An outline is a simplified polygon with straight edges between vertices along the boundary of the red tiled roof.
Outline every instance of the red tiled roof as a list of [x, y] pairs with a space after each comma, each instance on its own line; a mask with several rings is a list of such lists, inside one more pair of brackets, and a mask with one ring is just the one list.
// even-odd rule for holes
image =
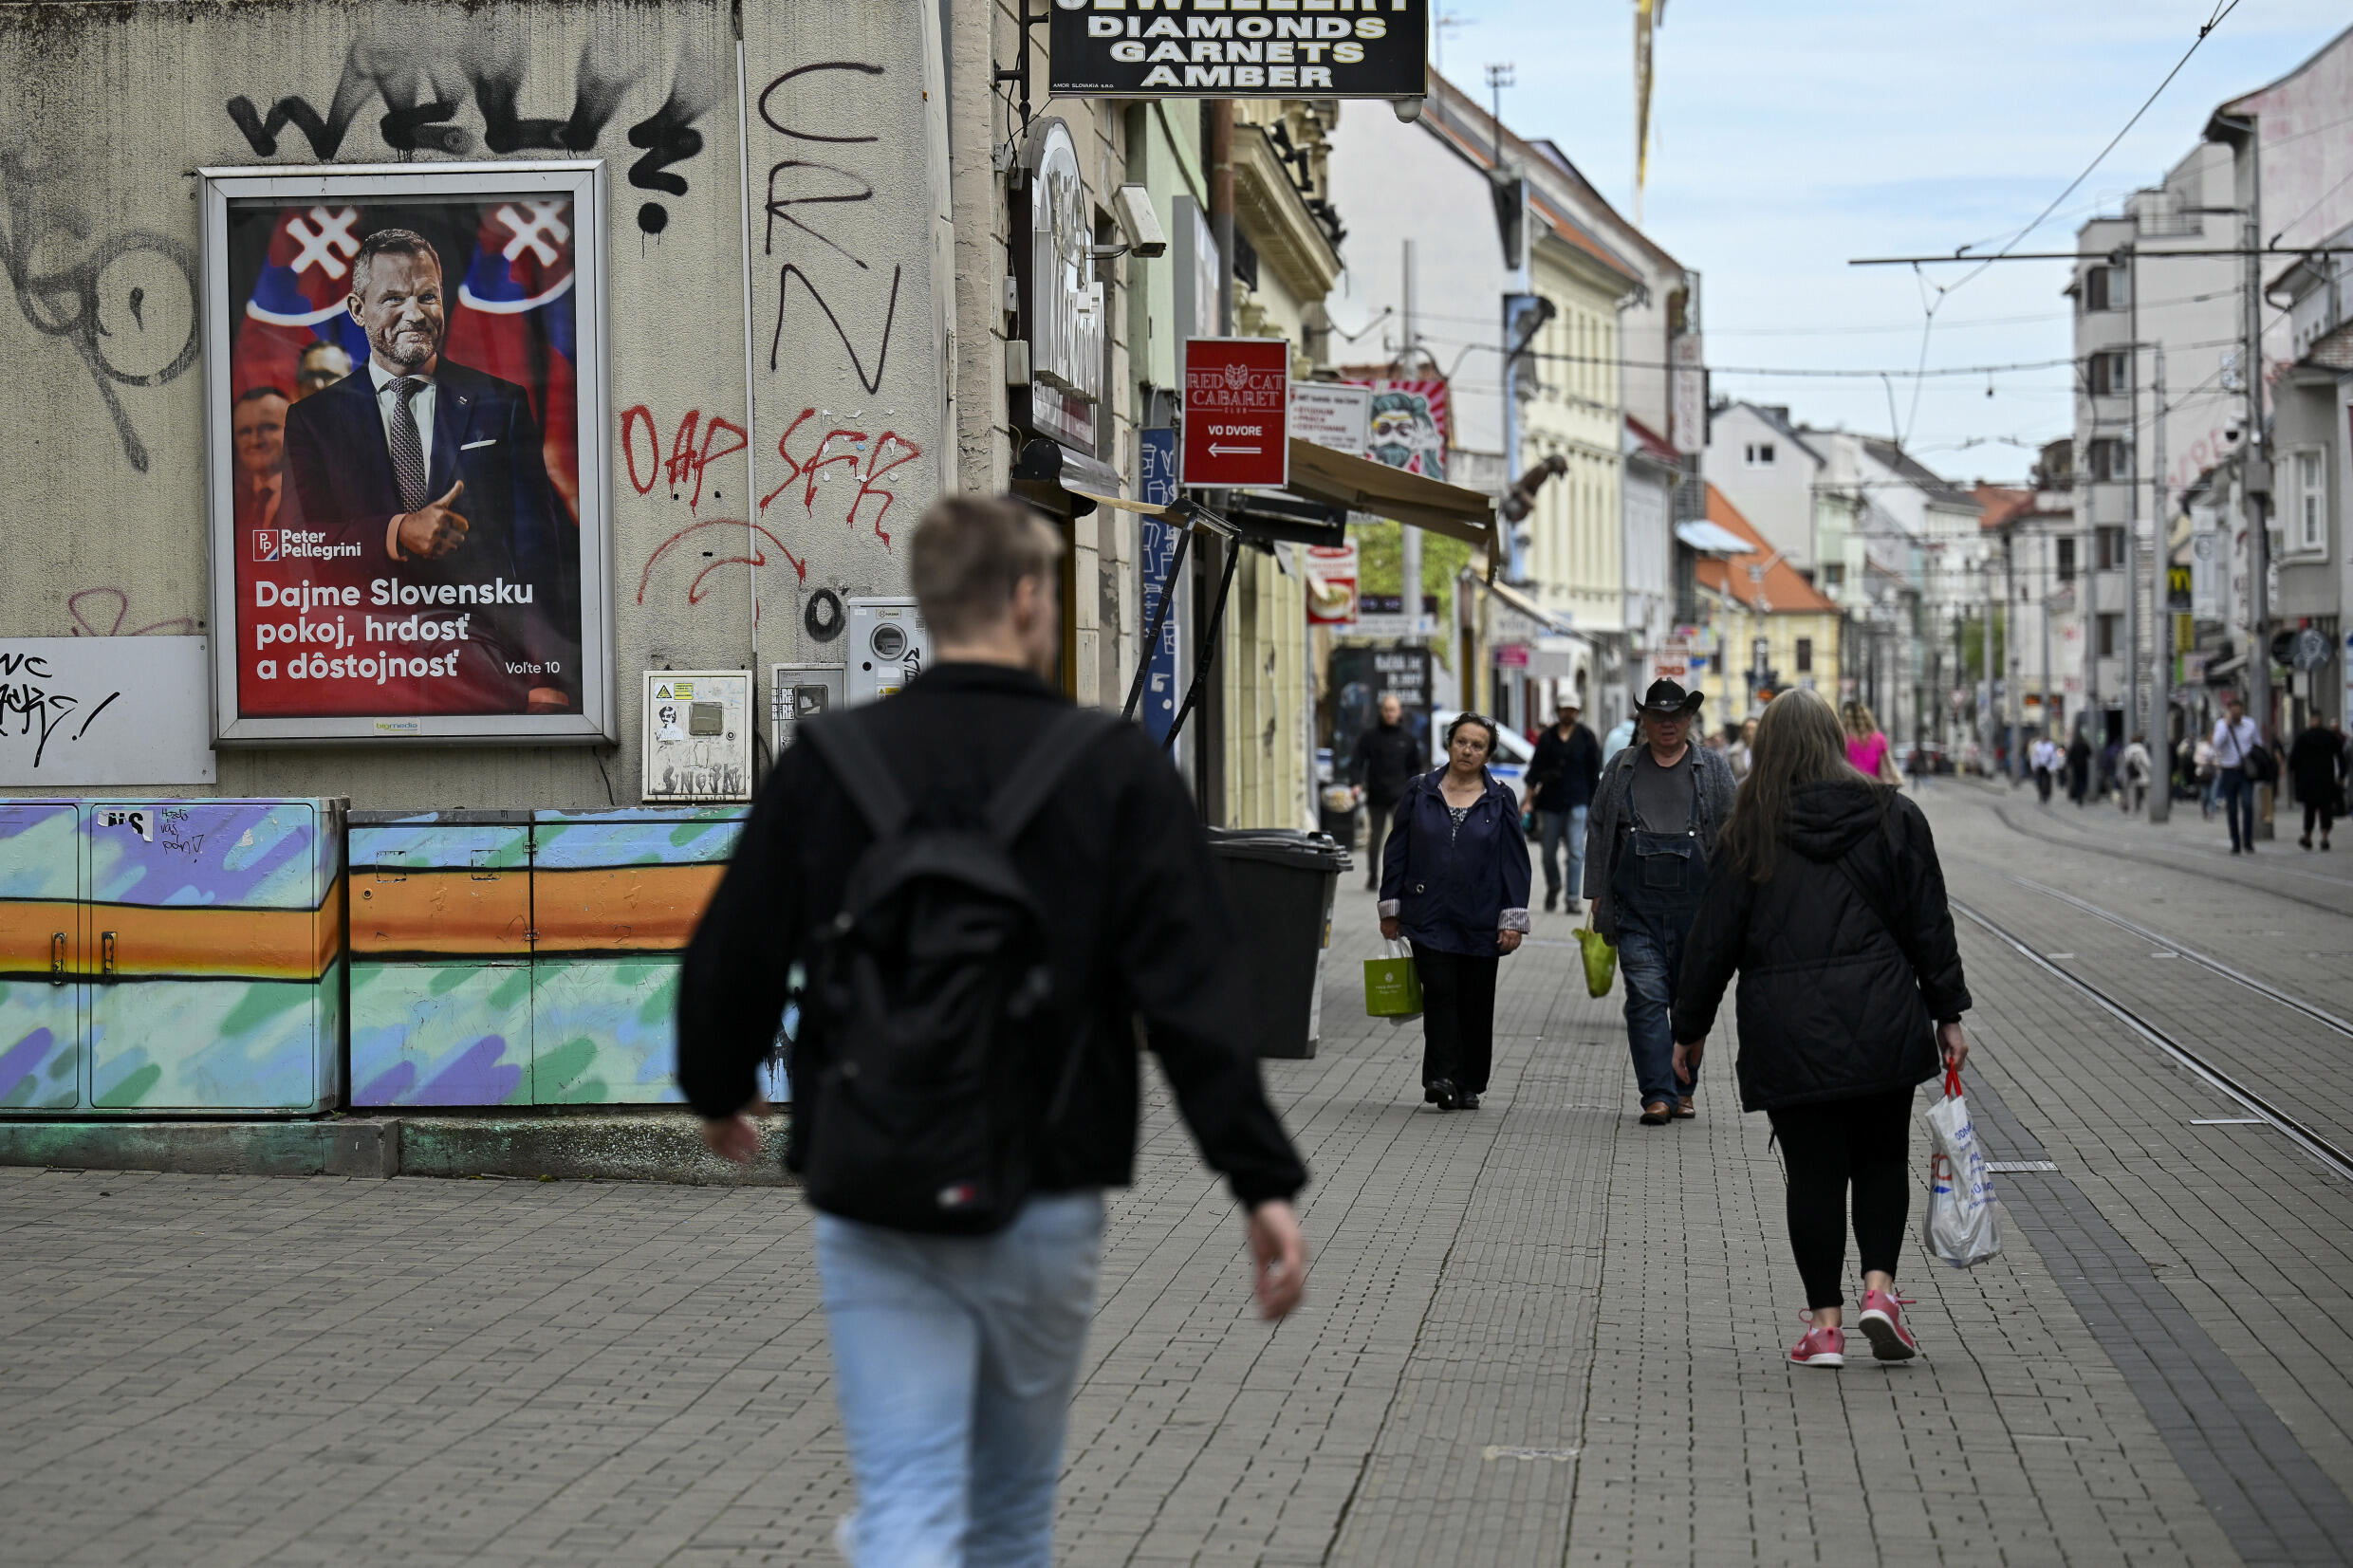
[[2005, 526], [2033, 507], [2036, 493], [2031, 489], [1982, 484], [1973, 487], [1973, 495], [1984, 508], [1980, 521], [1981, 528], [1992, 529]]
[[[1700, 585], [1732, 598], [1750, 610], [1769, 613], [1838, 613], [1838, 605], [1818, 591], [1785, 559], [1779, 559], [1754, 527], [1715, 486], [1706, 486], [1706, 519], [1752, 543], [1753, 551], [1726, 560], [1704, 557], [1695, 563], [1695, 580]], [[1752, 574], [1752, 568], [1765, 565], [1761, 583]]]

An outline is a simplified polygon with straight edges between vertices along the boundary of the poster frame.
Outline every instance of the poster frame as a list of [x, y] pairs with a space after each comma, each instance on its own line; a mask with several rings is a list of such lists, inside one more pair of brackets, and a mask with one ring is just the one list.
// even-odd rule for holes
[[[203, 370], [205, 473], [215, 744], [225, 747], [345, 745], [396, 746], [618, 744], [610, 470], [604, 436], [609, 421], [607, 165], [602, 159], [199, 168], [200, 184], [200, 336]], [[544, 193], [572, 201], [579, 468], [581, 710], [557, 714], [400, 714], [282, 717], [245, 717], [238, 706], [239, 614], [233, 515], [234, 465], [231, 435], [233, 308], [229, 297], [229, 215], [232, 201], [350, 200], [379, 202]]]

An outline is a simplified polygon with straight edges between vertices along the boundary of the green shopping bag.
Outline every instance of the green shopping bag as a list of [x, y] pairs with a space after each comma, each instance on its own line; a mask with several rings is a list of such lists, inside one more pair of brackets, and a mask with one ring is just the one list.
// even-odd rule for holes
[[1402, 1021], [1419, 1017], [1423, 1010], [1423, 989], [1412, 957], [1402, 942], [1392, 942], [1390, 955], [1364, 961], [1365, 1000], [1368, 1016]]
[[1599, 998], [1608, 996], [1614, 985], [1618, 962], [1616, 948], [1589, 924], [1574, 932], [1582, 949], [1585, 977], [1590, 997]]

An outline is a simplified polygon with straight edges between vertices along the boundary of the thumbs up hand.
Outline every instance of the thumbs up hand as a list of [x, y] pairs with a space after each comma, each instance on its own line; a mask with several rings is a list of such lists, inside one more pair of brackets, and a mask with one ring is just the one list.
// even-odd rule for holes
[[465, 540], [470, 528], [467, 520], [454, 508], [466, 485], [460, 479], [441, 497], [416, 511], [396, 516], [393, 525], [394, 553], [404, 559], [436, 559], [454, 552]]

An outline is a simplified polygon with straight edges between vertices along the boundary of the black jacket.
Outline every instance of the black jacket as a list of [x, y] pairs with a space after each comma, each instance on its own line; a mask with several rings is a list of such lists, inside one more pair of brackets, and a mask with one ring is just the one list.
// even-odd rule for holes
[[2288, 771], [2294, 783], [2295, 799], [2300, 802], [2330, 799], [2336, 792], [2344, 744], [2343, 738], [2321, 725], [2311, 725], [2298, 734], [2288, 756]]
[[[1058, 990], [1084, 1053], [1051, 1147], [1040, 1152], [1035, 1187], [1047, 1192], [1131, 1181], [1139, 1112], [1135, 1022], [1139, 1018], [1204, 1156], [1246, 1205], [1297, 1193], [1306, 1174], [1260, 1083], [1245, 957], [1195, 812], [1176, 772], [1142, 729], [1126, 726], [1094, 744], [1016, 844], [1013, 861], [1047, 913]], [[813, 929], [839, 911], [845, 879], [872, 836], [834, 773], [808, 746], [793, 746], [781, 756], [685, 957], [679, 1005], [678, 1081], [694, 1110], [708, 1118], [734, 1114], [754, 1098], [757, 1070], [777, 1036], [791, 970]], [[880, 750], [909, 784], [919, 818], [971, 820], [1064, 700], [1031, 674], [991, 665], [939, 664], [869, 714]], [[806, 1126], [797, 1113], [791, 1125], [787, 1163], [798, 1170]], [[793, 1080], [809, 1080], [808, 1063], [794, 1061]]]
[[[1771, 876], [1761, 885], [1717, 862], [1687, 941], [1672, 1015], [1677, 1042], [1700, 1042], [1712, 1031], [1723, 990], [1738, 968], [1739, 1080], [1743, 1108], [1750, 1111], [1861, 1097], [1916, 1086], [1941, 1070], [1931, 1022], [1955, 1021], [1971, 1006], [1942, 876], [1927, 820], [1913, 802], [1883, 786], [1829, 781], [1798, 788], [1783, 826], [1783, 854]], [[1891, 930], [1838, 867], [1842, 857], [1899, 924]]]
[[1357, 742], [1351, 766], [1351, 781], [1365, 788], [1368, 799], [1376, 804], [1390, 805], [1401, 799], [1412, 780], [1428, 766], [1426, 759], [1422, 758], [1410, 717], [1397, 726], [1378, 724], [1362, 732]]
[[1566, 812], [1592, 802], [1603, 765], [1599, 741], [1588, 728], [1579, 722], [1566, 741], [1560, 737], [1556, 724], [1547, 726], [1540, 736], [1526, 776], [1532, 785], [1532, 808], [1548, 812]]

